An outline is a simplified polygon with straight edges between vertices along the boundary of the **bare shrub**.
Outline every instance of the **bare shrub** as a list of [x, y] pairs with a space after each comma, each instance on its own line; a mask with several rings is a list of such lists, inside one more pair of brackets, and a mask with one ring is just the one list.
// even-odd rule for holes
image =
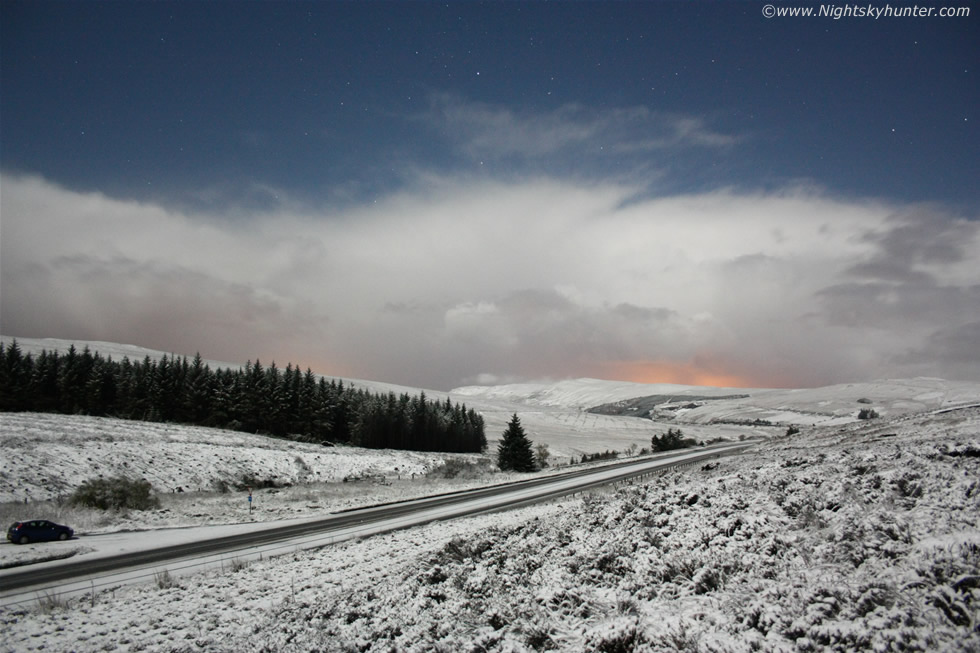
[[91, 479], [82, 483], [69, 498], [69, 505], [83, 506], [105, 510], [119, 510], [123, 509], [142, 510], [156, 509], [160, 507], [159, 499], [152, 494], [152, 486], [147, 480], [135, 480], [122, 476], [110, 478]]
[[167, 569], [154, 573], [154, 582], [158, 589], [167, 589], [175, 586], [176, 582]]
[[38, 598], [38, 605], [41, 612], [45, 614], [50, 614], [56, 611], [68, 609], [69, 603], [68, 599], [54, 592], [46, 592]]
[[454, 537], [434, 556], [433, 561], [445, 564], [453, 562], [461, 562], [467, 559], [479, 559], [487, 551], [492, 548], [493, 542], [488, 539], [483, 539], [475, 542], [471, 542], [459, 537]]
[[250, 566], [250, 561], [237, 558], [233, 558], [230, 562], [230, 570], [233, 572], [237, 572], [247, 568]]
[[480, 478], [489, 473], [489, 466], [486, 460], [473, 461], [460, 458], [448, 458], [444, 464], [434, 468], [427, 475], [432, 478], [455, 479], [475, 479]]

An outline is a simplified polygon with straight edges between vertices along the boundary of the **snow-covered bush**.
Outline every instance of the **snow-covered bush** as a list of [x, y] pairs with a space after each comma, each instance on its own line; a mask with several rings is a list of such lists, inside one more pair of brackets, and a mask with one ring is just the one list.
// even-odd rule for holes
[[[717, 653], [744, 651], [978, 651], [980, 640], [980, 458], [966, 453], [980, 449], [980, 410], [939, 422], [929, 415], [888, 425], [896, 432], [883, 439], [879, 423], [818, 430], [775, 440], [759, 451], [706, 466], [670, 471], [645, 482], [548, 506], [547, 518], [518, 520], [442, 540], [394, 570], [384, 554], [348, 570], [339, 552], [333, 566], [299, 555], [268, 569], [267, 574], [305, 579], [293, 598], [252, 613], [232, 636], [204, 633], [192, 642], [199, 649], [244, 651], [303, 650], [344, 651], [691, 651]], [[61, 637], [62, 651], [77, 646], [70, 619], [14, 615], [0, 624], [32, 636], [42, 628], [49, 638]], [[172, 648], [171, 631], [186, 619], [183, 613], [146, 648]], [[196, 597], [202, 588], [167, 589]], [[234, 576], [246, 577], [264, 565], [254, 565]], [[114, 632], [98, 643], [110, 649]]]
[[152, 494], [152, 485], [144, 479], [139, 480], [118, 476], [119, 477], [91, 479], [84, 482], [75, 490], [69, 498], [69, 503], [73, 505], [89, 507], [105, 510], [120, 510], [124, 509], [141, 510], [157, 509], [160, 505], [159, 499]]
[[357, 609], [362, 616], [351, 625], [331, 621], [331, 634], [353, 637], [355, 632], [402, 633], [364, 650], [404, 649], [621, 651], [852, 650], [970, 650], [980, 646], [980, 492], [976, 486], [978, 459], [943, 452], [967, 450], [963, 443], [914, 437], [877, 443], [854, 437], [846, 444], [784, 438], [772, 451], [694, 471], [671, 471], [646, 483], [569, 502], [563, 517], [485, 533], [485, 537], [452, 540], [426, 562], [424, 571], [392, 583]]

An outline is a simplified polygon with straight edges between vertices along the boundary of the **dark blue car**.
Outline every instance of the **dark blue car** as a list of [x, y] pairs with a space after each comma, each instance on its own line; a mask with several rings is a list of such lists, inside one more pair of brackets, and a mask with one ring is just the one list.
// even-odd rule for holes
[[32, 542], [60, 540], [67, 540], [73, 537], [74, 533], [70, 527], [58, 524], [45, 520], [33, 520], [22, 522], [15, 522], [8, 528], [7, 539], [12, 542], [20, 544], [26, 544]]

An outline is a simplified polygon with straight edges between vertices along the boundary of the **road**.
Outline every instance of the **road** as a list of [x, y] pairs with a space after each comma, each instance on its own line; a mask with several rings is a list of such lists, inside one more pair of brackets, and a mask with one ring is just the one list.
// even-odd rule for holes
[[667, 468], [698, 463], [710, 459], [735, 454], [756, 443], [744, 442], [671, 452], [511, 483], [340, 512], [321, 519], [255, 529], [239, 534], [91, 559], [80, 559], [41, 564], [0, 572], [0, 604], [7, 606], [33, 601], [46, 592], [74, 592], [119, 584], [152, 575], [149, 570], [174, 565], [181, 570], [229, 559], [241, 560], [305, 548], [436, 521], [519, 507], [662, 471]]

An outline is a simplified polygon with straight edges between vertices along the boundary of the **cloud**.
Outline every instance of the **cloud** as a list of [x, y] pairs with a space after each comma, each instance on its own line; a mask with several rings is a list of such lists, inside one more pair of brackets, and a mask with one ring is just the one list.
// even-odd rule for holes
[[868, 258], [852, 267], [849, 271], [853, 277], [885, 282], [913, 282], [919, 284], [933, 283], [931, 268], [939, 268], [948, 273], [956, 267], [962, 268], [961, 280], [977, 279], [976, 250], [971, 248], [980, 232], [980, 223], [945, 215], [941, 207], [919, 207], [891, 215], [882, 228], [864, 234], [861, 239], [874, 246]]
[[941, 328], [933, 332], [917, 347], [898, 357], [898, 361], [909, 369], [918, 370], [920, 375], [933, 376], [937, 367], [954, 378], [976, 379], [976, 370], [980, 367], [980, 321], [975, 321], [948, 328]]
[[548, 112], [520, 111], [483, 103], [467, 101], [453, 95], [444, 93], [431, 95], [431, 109], [423, 119], [455, 142], [460, 150], [472, 159], [506, 157], [516, 157], [533, 160], [557, 156], [608, 156], [669, 151], [687, 148], [723, 148], [738, 143], [739, 137], [712, 130], [703, 118], [653, 111], [643, 106], [609, 109], [591, 109], [579, 104], [568, 104]]
[[590, 376], [639, 380], [762, 386], [806, 386], [853, 380], [919, 374], [978, 379], [977, 362], [961, 350], [976, 343], [980, 238], [976, 221], [963, 220], [936, 207], [910, 207], [837, 199], [797, 188], [768, 194], [727, 191], [648, 198], [629, 186], [612, 183], [573, 184], [545, 176], [510, 182], [434, 177], [377, 201], [338, 209], [304, 207], [285, 198], [282, 207], [248, 215], [191, 212], [68, 190], [36, 177], [3, 175], [0, 325], [5, 335], [110, 340], [228, 360], [292, 361], [322, 372], [442, 389], [487, 379], [510, 380]]

